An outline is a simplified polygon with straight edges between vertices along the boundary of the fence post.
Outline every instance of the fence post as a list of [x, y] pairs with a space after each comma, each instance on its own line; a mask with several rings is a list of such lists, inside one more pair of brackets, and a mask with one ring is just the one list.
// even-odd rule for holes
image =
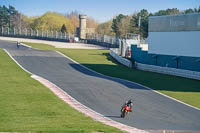
[[48, 39], [48, 29], [46, 32], [46, 36]]
[[55, 33], [55, 37], [57, 40], [57, 30]]
[[110, 43], [114, 44], [114, 39], [112, 37], [112, 42]]
[[32, 29], [30, 29], [30, 36], [32, 36]]
[[15, 27], [13, 30], [15, 36]]
[[43, 30], [41, 31], [42, 33], [41, 32], [42, 35], [41, 36], [43, 37]]
[[19, 28], [19, 35], [21, 35], [21, 28]]
[[2, 26], [1, 31], [2, 29], [2, 36], [4, 31], [3, 27]]
[[38, 38], [38, 30], [36, 30], [36, 35]]
[[59, 32], [59, 39], [62, 39], [62, 32]]
[[27, 37], [27, 28], [25, 28], [25, 34]]
[[64, 37], [66, 40], [66, 33], [65, 31], [64, 34], [65, 37]]
[[7, 33], [9, 36], [9, 28], [7, 28]]

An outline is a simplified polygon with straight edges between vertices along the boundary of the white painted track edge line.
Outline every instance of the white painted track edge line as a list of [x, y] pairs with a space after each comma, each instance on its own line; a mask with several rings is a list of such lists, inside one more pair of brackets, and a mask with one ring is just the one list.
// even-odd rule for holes
[[20, 42], [20, 45], [22, 45], [29, 48], [33, 48], [30, 46]]
[[18, 63], [12, 56], [6, 49], [3, 49], [14, 62], [23, 70], [28, 73], [32, 75], [34, 74], [32, 73], [31, 72], [27, 70]]
[[79, 63], [69, 57], [58, 51], [55, 51], [58, 53], [70, 60], [75, 63], [78, 64], [84, 68], [90, 71], [104, 76], [113, 78], [123, 80], [121, 81], [126, 81], [130, 83], [133, 83], [140, 86], [152, 91], [156, 93], [166, 97], [180, 103], [192, 108], [197, 110], [200, 111], [200, 109], [198, 108], [183, 102], [174, 98], [159, 92], [148, 87], [135, 82], [124, 79], [119, 78], [115, 77], [108, 76], [95, 71], [90, 69]]
[[[74, 98], [68, 94], [66, 93], [68, 92], [66, 92], [53, 83], [42, 77], [36, 75], [30, 72], [21, 66], [11, 55], [6, 49], [3, 49], [8, 55], [21, 69], [30, 74], [31, 74], [32, 79], [35, 75], [36, 76], [42, 78], [53, 84], [57, 88], [66, 95], [68, 96], [76, 102], [83, 106], [92, 112], [97, 114], [104, 118], [105, 119], [110, 120], [108, 121], [112, 121], [118, 123], [120, 122], [117, 122], [109, 118], [108, 118], [97, 112], [84, 105], [79, 102]], [[120, 124], [130, 128], [133, 128], [134, 130], [138, 130], [138, 132], [142, 132], [147, 133], [149, 132], [139, 129], [138, 129], [134, 127], [133, 127], [120, 123]], [[125, 131], [127, 131], [116, 126], [112, 126], [115, 127], [121, 130]], [[98, 121], [107, 125], [109, 124], [103, 123], [105, 122]], [[96, 120], [98, 119], [92, 118]], [[69, 102], [68, 104], [70, 105]], [[111, 126], [113, 125], [108, 125]]]

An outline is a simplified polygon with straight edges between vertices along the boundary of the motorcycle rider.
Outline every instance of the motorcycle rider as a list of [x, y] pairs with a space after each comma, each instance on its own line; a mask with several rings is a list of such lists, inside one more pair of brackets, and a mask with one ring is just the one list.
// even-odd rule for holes
[[18, 41], [17, 43], [17, 48], [21, 47], [20, 46], [20, 43]]
[[130, 112], [132, 112], [132, 106], [133, 104], [131, 99], [128, 100], [128, 102], [127, 100], [123, 106], [123, 108], [126, 106], [130, 107]]

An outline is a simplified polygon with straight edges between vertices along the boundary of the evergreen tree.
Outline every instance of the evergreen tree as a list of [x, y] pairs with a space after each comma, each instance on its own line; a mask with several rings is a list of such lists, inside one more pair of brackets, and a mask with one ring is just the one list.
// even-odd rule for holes
[[3, 27], [1, 26], [11, 27], [12, 25], [11, 20], [10, 22], [11, 18], [11, 17], [16, 16], [16, 15], [18, 12], [13, 6], [9, 6], [9, 8], [5, 7], [7, 6], [3, 6], [1, 7], [0, 5], [0, 26]]
[[121, 14], [118, 15], [118, 17], [117, 15], [115, 19], [113, 19], [112, 27], [111, 25], [113, 31], [115, 34], [115, 35], [119, 37], [120, 35], [119, 28], [119, 24], [120, 20], [124, 18], [125, 17], [127, 17], [125, 15]]
[[142, 9], [139, 13], [133, 15], [130, 22], [131, 24], [131, 28], [132, 28], [131, 32], [135, 34], [139, 34], [142, 36], [140, 37], [146, 38], [148, 35], [148, 20], [149, 14], [147, 10], [146, 9]]
[[185, 14], [190, 13], [194, 13], [196, 11], [192, 9], [188, 9], [184, 11]]
[[61, 28], [61, 31], [62, 33], [67, 32], [67, 29], [64, 23]]

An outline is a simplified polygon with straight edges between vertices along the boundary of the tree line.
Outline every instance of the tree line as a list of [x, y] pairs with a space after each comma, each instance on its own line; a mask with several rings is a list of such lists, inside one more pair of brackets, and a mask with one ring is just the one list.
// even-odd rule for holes
[[[64, 14], [53, 12], [46, 12], [44, 15], [35, 17], [28, 17], [18, 11], [12, 6], [0, 6], [0, 27], [18, 28], [23, 29], [25, 28], [35, 30], [51, 31], [66, 32], [72, 34], [76, 34], [77, 29], [79, 26], [79, 13], [76, 11]], [[147, 38], [148, 36], [148, 17], [153, 16], [171, 15], [193, 13], [200, 12], [200, 8], [188, 9], [181, 11], [176, 8], [161, 10], [157, 11], [159, 12], [151, 13], [147, 11], [149, 10], [143, 9], [130, 15], [128, 15], [120, 14], [114, 17], [113, 19], [106, 22], [100, 24], [91, 17], [87, 17], [87, 27], [90, 28], [94, 28], [97, 34], [114, 35], [112, 36], [122, 37], [122, 38], [126, 37], [127, 33], [140, 34], [142, 38]]]
[[[40, 16], [32, 17], [28, 17], [18, 11], [12, 6], [7, 7], [5, 6], [0, 6], [0, 27], [5, 27], [23, 29], [28, 28], [26, 29], [38, 30], [49, 31], [66, 32], [72, 34], [76, 34], [77, 29], [79, 26], [79, 13], [76, 11], [71, 12], [69, 13], [63, 14], [55, 12], [46, 12], [44, 15]], [[90, 28], [95, 28], [98, 26], [98, 22], [93, 19], [92, 17], [88, 17], [87, 22], [87, 26]]]
[[113, 19], [101, 24], [97, 27], [97, 32], [100, 34], [114, 35], [118, 37], [122, 37], [122, 38], [126, 37], [127, 33], [140, 34], [142, 38], [147, 38], [148, 36], [148, 17], [153, 16], [171, 15], [182, 14], [193, 13], [200, 12], [200, 5], [199, 8], [189, 9], [187, 9], [183, 11], [181, 11], [176, 8], [169, 9], [163, 10], [159, 10], [158, 12], [152, 13], [149, 12], [145, 9], [143, 9], [136, 13], [134, 13], [130, 15], [126, 15], [120, 14], [113, 18]]

